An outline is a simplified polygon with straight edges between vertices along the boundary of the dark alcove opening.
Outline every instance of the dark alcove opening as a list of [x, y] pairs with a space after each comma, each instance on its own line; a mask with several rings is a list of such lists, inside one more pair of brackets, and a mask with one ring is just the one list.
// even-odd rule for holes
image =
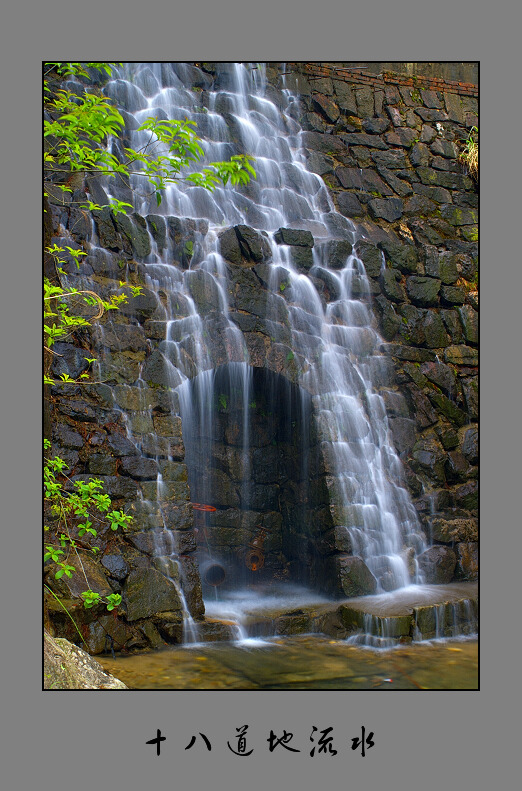
[[239, 363], [233, 363], [198, 375], [180, 389], [183, 420], [183, 431], [198, 547], [198, 559], [205, 598], [216, 596], [215, 591], [228, 591], [258, 585], [264, 589], [287, 582], [317, 587], [318, 563], [311, 496], [317, 456], [313, 451], [312, 400], [308, 393], [277, 373]]

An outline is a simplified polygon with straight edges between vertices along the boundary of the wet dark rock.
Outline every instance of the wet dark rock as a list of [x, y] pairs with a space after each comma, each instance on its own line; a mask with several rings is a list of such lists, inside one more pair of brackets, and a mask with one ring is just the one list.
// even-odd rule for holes
[[425, 395], [414, 387], [411, 386], [406, 388], [409, 393], [417, 424], [420, 429], [423, 429], [433, 425], [438, 421], [438, 415]]
[[59, 377], [63, 374], [67, 374], [73, 379], [78, 379], [82, 373], [88, 369], [90, 364], [85, 358], [90, 356], [89, 351], [77, 347], [69, 343], [56, 342], [53, 346], [53, 358], [52, 371], [55, 377]]
[[[473, 185], [470, 178], [456, 173], [449, 173], [442, 171], [437, 171], [428, 167], [419, 166], [416, 170], [423, 185], [442, 187], [446, 190], [455, 190], [453, 189], [464, 190], [471, 189]], [[437, 200], [434, 196], [432, 199]]]
[[459, 156], [459, 151], [458, 146], [453, 142], [441, 138], [437, 138], [430, 147], [431, 152], [436, 155], [439, 155], [446, 158], [455, 159]]
[[478, 385], [476, 377], [475, 378], [465, 379], [462, 380], [462, 387], [468, 415], [471, 420], [478, 420]]
[[189, 611], [194, 618], [201, 618], [204, 613], [204, 606], [202, 596], [201, 582], [197, 562], [193, 557], [181, 555], [179, 559], [181, 570], [182, 585], [187, 604]]
[[[404, 127], [399, 126], [399, 127], [390, 132], [385, 135], [386, 142], [390, 145], [397, 146], [401, 146], [409, 149], [412, 143], [416, 138], [416, 134], [415, 130]], [[388, 108], [392, 110], [395, 108]], [[399, 120], [400, 122], [400, 115]]]
[[220, 297], [218, 287], [213, 277], [207, 272], [201, 269], [187, 272], [186, 277], [187, 285], [192, 296], [201, 315], [205, 315], [211, 311], [219, 309], [220, 305]]
[[127, 619], [132, 622], [138, 619], [148, 617], [166, 611], [174, 611], [181, 610], [181, 602], [175, 585], [154, 568], [132, 570], [127, 579], [124, 591], [124, 602], [127, 612]]
[[404, 245], [388, 241], [383, 241], [378, 243], [378, 247], [384, 251], [386, 261], [389, 261], [392, 267], [397, 269], [405, 274], [410, 274], [417, 271], [418, 261], [418, 256], [415, 247], [408, 245]]
[[219, 243], [221, 255], [228, 261], [239, 266], [241, 263], [241, 251], [237, 234], [234, 228], [230, 228], [219, 235]]
[[275, 240], [278, 244], [282, 244], [295, 246], [314, 247], [314, 239], [312, 234], [308, 231], [299, 230], [290, 228], [280, 228], [274, 235]]
[[302, 133], [302, 147], [314, 150], [322, 154], [332, 154], [336, 156], [343, 153], [347, 153], [346, 144], [337, 136], [310, 131]]
[[452, 225], [457, 226], [475, 225], [478, 221], [478, 215], [477, 211], [452, 205], [441, 205], [441, 212], [442, 218]]
[[[135, 484], [127, 478], [113, 475], [97, 475], [96, 477], [103, 482], [103, 491], [108, 494], [111, 498], [134, 499], [137, 493], [137, 488]], [[73, 476], [72, 480], [73, 482], [78, 480], [87, 481], [91, 476], [83, 474]]]
[[156, 545], [154, 533], [154, 530], [147, 530], [143, 532], [135, 532], [130, 535], [128, 540], [141, 552], [149, 556], [155, 554]]
[[146, 349], [146, 337], [143, 328], [137, 325], [108, 323], [102, 327], [93, 327], [93, 334], [97, 341], [103, 343], [103, 345], [116, 348], [121, 350], [136, 351], [140, 351]]
[[453, 345], [462, 343], [464, 339], [463, 331], [459, 316], [455, 310], [442, 309], [439, 313], [450, 336]]
[[188, 503], [172, 502], [162, 503], [162, 512], [164, 516], [166, 528], [172, 530], [179, 530], [190, 529], [193, 525], [193, 511], [192, 504]]
[[143, 368], [142, 375], [143, 380], [150, 386], [159, 385], [166, 387], [174, 388], [181, 384], [182, 379], [179, 373], [159, 350], [154, 350], [146, 362]]
[[154, 623], [162, 637], [169, 643], [180, 644], [183, 640], [183, 617], [182, 612], [161, 612], [154, 616]]
[[446, 331], [442, 320], [438, 314], [432, 311], [427, 311], [422, 322], [422, 327], [425, 339], [425, 345], [429, 348], [443, 348], [449, 346], [451, 341]]
[[143, 287], [141, 293], [136, 296], [129, 294], [127, 289], [122, 289], [120, 293], [125, 293], [128, 301], [120, 306], [122, 314], [128, 316], [136, 316], [140, 322], [142, 322], [152, 317], [158, 308], [158, 300], [156, 294], [151, 290]]
[[459, 437], [456, 431], [450, 424], [441, 423], [435, 429], [438, 437], [445, 450], [452, 450], [459, 445]]
[[62, 423], [53, 425], [53, 438], [63, 446], [68, 448], [81, 449], [83, 446], [84, 441], [82, 436], [67, 425]]
[[459, 286], [449, 286], [443, 285], [440, 292], [441, 302], [447, 305], [462, 305], [465, 301], [466, 297], [466, 293], [465, 289]]
[[467, 429], [464, 435], [464, 439], [462, 445], [462, 452], [470, 464], [477, 464], [479, 460], [478, 430], [479, 429], [475, 425], [474, 427]]
[[405, 293], [404, 288], [401, 282], [400, 274], [396, 271], [392, 269], [385, 269], [381, 271], [380, 281], [382, 290], [384, 295], [392, 302], [401, 303], [405, 301]]
[[164, 216], [155, 214], [150, 214], [146, 216], [146, 221], [151, 234], [160, 252], [167, 247], [167, 224]]
[[425, 578], [426, 584], [441, 584], [448, 583], [452, 580], [456, 564], [456, 556], [454, 551], [448, 547], [442, 546], [433, 546], [418, 556], [417, 560], [419, 567]]
[[449, 483], [466, 480], [470, 470], [468, 462], [462, 453], [458, 450], [453, 450], [448, 452], [446, 464], [446, 477]]
[[75, 556], [76, 563], [72, 562], [70, 564], [75, 566], [75, 570], [70, 578], [65, 575], [59, 580], [54, 579], [54, 572], [48, 580], [49, 587], [62, 598], [67, 599], [81, 599], [81, 593], [88, 589], [100, 594], [103, 597], [110, 595], [112, 591], [103, 570], [91, 554], [82, 550], [78, 550], [80, 561]]
[[307, 161], [307, 169], [311, 172], [321, 176], [329, 173], [333, 173], [333, 160], [329, 157], [319, 153], [316, 151], [306, 151]]
[[101, 563], [107, 570], [110, 576], [120, 581], [124, 580], [127, 576], [129, 572], [129, 566], [121, 554], [117, 553], [109, 553], [101, 556]]
[[118, 412], [103, 410], [93, 406], [84, 401], [78, 400], [70, 400], [68, 401], [62, 401], [59, 406], [59, 410], [62, 414], [66, 415], [74, 420], [84, 422], [97, 422], [101, 424], [118, 421], [119, 417]]
[[380, 175], [384, 178], [387, 183], [401, 198], [412, 194], [412, 188], [407, 182], [399, 178], [390, 170], [384, 167], [380, 166], [377, 168]]
[[434, 436], [425, 436], [419, 438], [414, 445], [412, 452], [412, 459], [411, 466], [415, 472], [427, 474], [436, 481], [440, 483], [445, 483], [445, 454], [441, 445]]
[[398, 330], [401, 325], [401, 319], [396, 313], [393, 305], [382, 296], [378, 296], [375, 301], [377, 308], [381, 315], [380, 330], [384, 340], [389, 341], [393, 340], [396, 335]]
[[121, 456], [138, 455], [139, 451], [135, 445], [126, 437], [121, 434], [113, 433], [108, 437], [108, 443], [114, 455]]
[[88, 463], [89, 472], [95, 475], [115, 475], [117, 468], [117, 461], [115, 458], [101, 454], [95, 454], [89, 458], [89, 465]]
[[341, 526], [337, 526], [321, 534], [317, 547], [319, 552], [324, 555], [329, 555], [340, 552], [350, 554], [352, 554], [352, 543], [347, 529]]
[[457, 383], [455, 374], [452, 368], [445, 364], [437, 361], [427, 362], [422, 365], [420, 370], [425, 377], [442, 389], [445, 394], [451, 397], [455, 397], [457, 390]]
[[334, 171], [344, 189], [352, 189], [360, 191], [366, 191], [370, 193], [376, 193], [381, 196], [393, 195], [392, 191], [380, 177], [379, 175], [369, 168], [364, 169], [348, 167], [339, 167]]
[[314, 267], [314, 276], [323, 284], [322, 292], [326, 300], [329, 302], [337, 300], [341, 297], [342, 290], [341, 289], [341, 285], [337, 279], [328, 270], [321, 267]]
[[381, 218], [389, 222], [397, 221], [402, 216], [403, 204], [399, 198], [392, 198], [388, 199], [375, 199], [369, 201], [368, 205], [371, 215], [376, 219]]
[[67, 465], [66, 469], [68, 474], [71, 473], [79, 462], [79, 451], [68, 448], [64, 448], [61, 446], [52, 444], [51, 452], [48, 457], [51, 458], [61, 458]]
[[411, 164], [415, 167], [421, 166], [425, 166], [429, 164], [431, 157], [429, 149], [424, 143], [417, 142], [412, 148], [409, 154]]
[[388, 151], [373, 151], [371, 154], [371, 158], [376, 166], [391, 169], [407, 168], [407, 161], [405, 151], [390, 150]]
[[478, 352], [477, 350], [465, 345], [453, 345], [445, 349], [444, 354], [444, 358], [446, 362], [454, 365], [473, 366], [478, 365]]
[[456, 547], [457, 561], [456, 575], [459, 579], [472, 580], [478, 579], [479, 554], [477, 541], [460, 542]]
[[417, 115], [421, 117], [423, 121], [445, 121], [449, 120], [448, 116], [443, 110], [420, 107], [416, 107], [415, 111]]
[[197, 67], [187, 63], [177, 63], [175, 62], [170, 64], [173, 71], [185, 85], [202, 89], [203, 90], [211, 90], [214, 80], [210, 74]]
[[392, 434], [394, 445], [399, 455], [409, 454], [415, 444], [416, 438], [415, 421], [402, 417], [389, 417], [389, 423]]
[[271, 256], [271, 250], [267, 239], [262, 234], [250, 227], [245, 225], [237, 225], [235, 229], [242, 255], [246, 259], [255, 263], [265, 262], [269, 260]]
[[343, 269], [346, 263], [347, 258], [352, 254], [352, 246], [351, 242], [342, 240], [333, 240], [327, 242], [324, 246], [324, 256], [328, 266], [334, 269]]
[[405, 360], [413, 362], [417, 362], [421, 363], [427, 361], [436, 359], [434, 353], [427, 349], [422, 349], [399, 344], [400, 343], [385, 343], [380, 345], [381, 350], [401, 360]]
[[290, 248], [291, 260], [299, 271], [308, 272], [314, 264], [312, 250], [310, 247], [298, 246], [294, 246]]
[[158, 466], [155, 460], [133, 455], [121, 459], [121, 468], [122, 472], [137, 480], [156, 480], [158, 472]]
[[114, 100], [114, 102], [130, 112], [134, 113], [147, 107], [147, 101], [141, 91], [134, 85], [125, 80], [119, 79], [109, 81], [103, 90], [104, 94]]
[[356, 250], [357, 255], [363, 262], [367, 275], [373, 278], [378, 277], [383, 266], [382, 254], [378, 247], [365, 241], [358, 241]]
[[356, 556], [342, 554], [334, 556], [333, 561], [335, 565], [339, 588], [335, 591], [331, 591], [336, 595], [343, 595], [350, 598], [358, 596], [371, 594], [375, 592], [377, 585], [377, 581], [362, 559]]
[[479, 330], [478, 323], [478, 313], [470, 306], [466, 305], [458, 309], [459, 314], [464, 331], [466, 342], [474, 345], [478, 345], [478, 334]]
[[441, 285], [441, 281], [435, 278], [420, 277], [412, 276], [407, 279], [407, 287], [408, 295], [413, 304], [423, 307], [436, 306], [438, 303], [438, 295]]
[[114, 220], [116, 229], [126, 237], [131, 246], [133, 251], [137, 258], [142, 259], [148, 256], [151, 251], [150, 240], [147, 228], [147, 224], [144, 217], [135, 212], [131, 215], [125, 215], [119, 214]]
[[368, 118], [364, 118], [362, 122], [362, 127], [364, 131], [370, 134], [381, 134], [389, 128], [390, 122], [389, 120], [383, 117], [370, 117]]
[[473, 511], [478, 510], [478, 483], [476, 480], [472, 480], [455, 488], [453, 491], [453, 497], [455, 505], [458, 507]]
[[362, 216], [364, 214], [364, 210], [360, 202], [355, 194], [347, 192], [341, 192], [337, 194], [337, 203], [340, 213], [349, 218]]
[[469, 421], [466, 413], [458, 407], [457, 407], [455, 403], [441, 393], [433, 390], [428, 390], [427, 393], [429, 399], [437, 411], [445, 416], [453, 423], [458, 426], [462, 426]]
[[334, 123], [339, 118], [340, 112], [339, 108], [332, 99], [320, 93], [315, 93], [312, 97], [312, 104], [315, 109], [322, 113], [329, 122]]
[[478, 520], [474, 518], [447, 518], [436, 517], [431, 519], [429, 523], [430, 533], [432, 540], [443, 543], [456, 543], [464, 541], [477, 541], [478, 537]]
[[413, 195], [412, 197], [407, 199], [404, 204], [404, 214], [409, 216], [430, 215], [434, 213], [436, 209], [436, 205], [433, 201], [426, 197], [421, 195]]

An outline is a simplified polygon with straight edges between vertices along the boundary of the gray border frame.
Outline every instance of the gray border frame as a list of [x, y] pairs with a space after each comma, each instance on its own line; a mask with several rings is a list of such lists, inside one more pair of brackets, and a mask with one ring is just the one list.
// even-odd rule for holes
[[[75, 9], [63, 0], [36, 5], [23, 0], [4, 13], [2, 40], [3, 137], [2, 208], [3, 404], [2, 502], [4, 654], [2, 724], [2, 775], [9, 789], [45, 788], [62, 791], [108, 787], [115, 791], [137, 791], [146, 787], [198, 791], [205, 788], [258, 791], [267, 788], [313, 791], [319, 787], [429, 791], [448, 786], [464, 791], [495, 786], [510, 788], [519, 746], [515, 717], [520, 696], [513, 634], [520, 632], [508, 609], [515, 593], [517, 527], [515, 497], [520, 487], [515, 409], [519, 381], [516, 327], [503, 326], [506, 319], [517, 316], [520, 272], [512, 229], [519, 226], [519, 204], [514, 181], [518, 163], [519, 93], [513, 84], [520, 74], [517, 11], [494, 4], [485, 10], [469, 0], [420, 7], [411, 0], [391, 5], [374, 1], [356, 9], [336, 2], [265, 2], [252, 9], [235, 0], [208, 5], [197, 0], [181, 8], [158, 2], [141, 6], [92, 2]], [[481, 283], [487, 304], [481, 321], [483, 442], [482, 467], [482, 609], [481, 691], [398, 696], [386, 691], [371, 695], [360, 692], [245, 692], [218, 696], [211, 692], [148, 692], [105, 695], [41, 691], [39, 542], [34, 539], [40, 525], [39, 480], [41, 423], [39, 325], [40, 197], [32, 182], [39, 167], [40, 60], [58, 56], [63, 59], [145, 59], [316, 60], [371, 59], [386, 60], [472, 60], [481, 62], [481, 139], [485, 145], [481, 170]], [[342, 751], [334, 757], [268, 751], [262, 746], [270, 730], [309, 734], [312, 727], [330, 727], [346, 739], [362, 725], [375, 731], [376, 747], [364, 757]], [[255, 753], [242, 762], [230, 754], [224, 743], [247, 721]], [[223, 739], [223, 748], [185, 752], [189, 737], [200, 731]], [[159, 759], [145, 744], [158, 728], [168, 737], [168, 747]]]

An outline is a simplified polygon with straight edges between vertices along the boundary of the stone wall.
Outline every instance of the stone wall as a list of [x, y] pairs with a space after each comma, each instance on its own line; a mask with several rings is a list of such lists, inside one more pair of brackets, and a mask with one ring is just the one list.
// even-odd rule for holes
[[[477, 573], [478, 503], [478, 189], [458, 158], [471, 127], [478, 125], [477, 87], [452, 83], [438, 77], [417, 81], [397, 75], [386, 75], [387, 80], [370, 75], [336, 72], [337, 64], [300, 64], [295, 72], [285, 75], [287, 85], [299, 91], [308, 167], [326, 180], [338, 211], [363, 227], [366, 238], [356, 246], [371, 281], [374, 307], [385, 349], [395, 364], [395, 392], [405, 397], [407, 404], [387, 393], [388, 412], [396, 446], [404, 463], [408, 484], [420, 517], [432, 541], [441, 546], [456, 578], [474, 579]], [[432, 88], [421, 87], [431, 81]]]
[[[298, 71], [284, 76], [285, 84], [300, 94], [299, 118], [309, 169], [323, 177], [339, 212], [359, 225], [364, 235], [355, 248], [369, 275], [376, 323], [394, 371], [382, 387], [397, 450], [404, 464], [407, 482], [420, 518], [434, 544], [423, 560], [428, 582], [477, 577], [478, 362], [477, 188], [458, 159], [463, 141], [477, 121], [477, 98], [443, 89], [433, 90], [390, 83], [349, 82], [329, 76], [312, 79]], [[98, 374], [106, 384], [77, 387], [55, 385], [49, 393], [53, 452], [66, 460], [72, 481], [96, 474], [115, 503], [135, 518], [126, 536], [99, 534], [97, 563], [83, 557], [91, 588], [101, 593], [122, 592], [124, 604], [116, 618], [97, 607], [85, 611], [76, 599], [85, 586], [78, 574], [55, 583], [50, 564], [45, 578], [74, 614], [92, 653], [101, 653], [109, 642], [116, 648], [139, 648], [182, 639], [181, 603], [175, 585], [166, 577], [149, 532], [167, 521], [178, 537], [186, 602], [194, 618], [202, 618], [201, 582], [195, 561], [196, 539], [179, 405], [172, 388], [177, 385], [169, 359], [161, 301], [170, 297], [145, 289], [115, 316], [110, 314], [91, 330], [82, 330], [71, 343], [56, 344], [53, 371], [76, 377], [86, 369], [93, 344], [103, 345]], [[63, 267], [79, 286], [93, 282], [104, 297], [118, 290], [123, 269], [130, 283], [143, 284], [143, 261], [150, 250], [149, 230], [156, 242], [169, 233], [180, 267], [187, 269], [205, 223], [155, 215], [113, 218], [103, 210], [93, 215], [103, 254], [86, 244], [90, 224], [73, 202], [96, 190], [95, 184], [78, 184], [64, 207], [49, 185], [49, 202], [55, 243], [83, 247], [89, 253], [77, 271], [72, 260]], [[261, 235], [244, 225], [223, 232], [220, 247], [229, 267], [231, 318], [244, 334], [251, 364], [297, 382], [299, 359], [290, 346], [284, 289], [267, 304], [266, 283], [268, 254]], [[218, 294], [204, 271], [195, 269], [190, 290], [214, 342], [212, 363], [217, 366], [228, 360], [215, 311]], [[307, 231], [280, 238], [293, 247], [295, 264], [308, 272], [314, 239]], [[75, 627], [51, 596], [47, 601], [56, 632], [76, 641]], [[277, 102], [282, 68], [272, 64], [268, 70], [270, 98]], [[214, 74], [212, 64], [202, 64], [198, 86], [210, 87]], [[128, 440], [121, 408], [125, 410], [141, 450]], [[142, 502], [155, 496], [158, 470], [165, 484], [153, 507]], [[153, 437], [158, 458], [157, 462], [146, 454]], [[333, 525], [330, 539], [336, 552], [341, 549]], [[181, 316], [186, 308], [180, 298], [173, 309]], [[327, 281], [320, 284], [325, 301], [330, 298]], [[140, 367], [143, 381], [136, 385]]]

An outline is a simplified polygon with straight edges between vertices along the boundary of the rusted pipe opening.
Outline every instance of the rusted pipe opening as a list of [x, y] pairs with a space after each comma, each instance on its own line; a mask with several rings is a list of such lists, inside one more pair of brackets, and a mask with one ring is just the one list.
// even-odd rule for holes
[[210, 586], [217, 587], [225, 581], [226, 575], [225, 569], [221, 565], [217, 563], [212, 563], [205, 571], [203, 577], [204, 582]]
[[245, 559], [245, 563], [248, 569], [252, 571], [256, 571], [260, 569], [264, 566], [264, 553], [259, 549], [251, 549], [247, 554]]

